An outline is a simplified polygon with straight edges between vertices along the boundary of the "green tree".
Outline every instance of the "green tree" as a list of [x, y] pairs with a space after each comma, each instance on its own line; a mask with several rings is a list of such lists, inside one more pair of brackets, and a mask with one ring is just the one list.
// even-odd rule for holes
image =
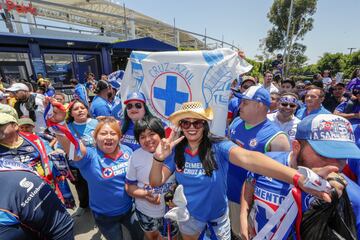
[[[297, 68], [302, 65], [303, 65], [306, 60], [304, 53], [307, 47], [297, 42], [303, 40], [306, 33], [312, 30], [313, 26], [313, 18], [311, 17], [316, 11], [317, 0], [293, 0], [293, 8], [292, 19], [290, 27], [289, 37], [291, 40], [289, 43], [291, 47], [289, 53], [291, 61], [290, 61], [293, 68]], [[282, 51], [285, 49], [287, 41], [286, 36], [291, 0], [275, 0], [267, 16], [269, 20], [274, 26], [268, 32], [267, 37], [263, 41], [263, 46], [266, 51], [273, 53], [276, 51]]]
[[341, 53], [337, 53], [333, 54], [329, 53], [324, 53], [324, 54], [321, 58], [317, 63], [318, 69], [321, 71], [327, 70], [331, 70], [331, 72], [335, 73], [339, 72], [343, 72], [346, 68], [347, 64], [347, 56]]

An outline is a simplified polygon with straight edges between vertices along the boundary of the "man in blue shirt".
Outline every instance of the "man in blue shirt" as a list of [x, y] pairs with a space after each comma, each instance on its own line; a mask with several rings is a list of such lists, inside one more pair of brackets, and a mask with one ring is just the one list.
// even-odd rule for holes
[[352, 91], [354, 98], [346, 102], [341, 103], [340, 105], [335, 108], [334, 114], [341, 116], [347, 119], [352, 123], [350, 124], [359, 124], [360, 122], [360, 85], [356, 85], [358, 86], [354, 86]]
[[[290, 151], [290, 144], [288, 138], [285, 133], [280, 130], [276, 125], [267, 118], [267, 113], [270, 107], [270, 94], [266, 89], [261, 86], [252, 86], [243, 94], [240, 109], [240, 117], [235, 118], [231, 125], [229, 127], [229, 136], [231, 140], [246, 149], [263, 153], [271, 151]], [[230, 210], [230, 217], [233, 231], [236, 235], [239, 231], [238, 229], [239, 223], [239, 205], [242, 186], [247, 176], [247, 171], [244, 169], [230, 163], [229, 166], [227, 183], [228, 187], [227, 195], [228, 195]]]
[[[298, 125], [296, 136], [293, 142], [293, 151], [289, 153], [283, 152], [271, 153], [267, 154], [272, 158], [284, 164], [293, 168], [300, 166], [311, 168], [319, 168], [333, 166], [337, 167], [340, 171], [344, 168], [347, 158], [356, 158], [359, 162], [360, 154], [360, 149], [356, 146], [353, 131], [351, 125], [348, 120], [338, 116], [330, 114], [321, 114], [308, 116]], [[250, 216], [253, 229], [257, 235], [281, 205], [284, 199], [293, 186], [277, 180], [254, 174], [247, 182], [247, 186], [251, 185], [245, 192], [241, 204], [241, 224], [243, 239], [247, 239], [248, 231], [247, 227], [248, 223], [247, 217], [251, 207], [254, 214]], [[346, 188], [347, 193], [351, 202], [356, 219], [356, 224], [358, 235], [360, 232], [360, 200], [358, 196], [360, 191], [360, 187], [353, 182], [349, 178], [345, 177], [348, 184]], [[270, 238], [277, 239], [286, 239], [294, 233], [294, 224], [290, 224], [289, 228], [285, 235], [281, 237], [274, 237], [283, 218], [280, 215], [278, 224], [264, 235]], [[306, 211], [310, 207], [313, 197], [303, 193], [302, 200], [302, 211]], [[331, 185], [337, 185], [337, 181], [331, 181]]]
[[77, 79], [71, 79], [70, 82], [71, 84], [74, 88], [74, 98], [81, 100], [88, 108], [89, 106], [89, 100], [86, 88], [85, 87], [83, 84], [79, 83]]
[[98, 83], [94, 93], [98, 94], [95, 96], [90, 108], [90, 113], [93, 118], [95, 118], [99, 116], [112, 116], [111, 108], [111, 104], [109, 101], [109, 97], [111, 97], [112, 93], [111, 85], [106, 81], [102, 80], [101, 79]]
[[314, 114], [329, 114], [331, 113], [322, 106], [322, 102], [323, 102], [325, 97], [325, 93], [323, 89], [318, 87], [311, 87], [307, 92], [305, 96], [305, 106], [304, 106], [297, 111], [296, 116], [298, 118], [301, 120], [305, 118], [307, 116]]

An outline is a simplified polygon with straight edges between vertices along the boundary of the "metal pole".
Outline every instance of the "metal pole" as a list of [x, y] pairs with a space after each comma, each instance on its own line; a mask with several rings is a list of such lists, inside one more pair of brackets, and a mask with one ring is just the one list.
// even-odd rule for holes
[[174, 26], [173, 24], [174, 34], [174, 45], [177, 46], [177, 42], [176, 29], [176, 20], [174, 16], [173, 21]]
[[205, 49], [207, 49], [207, 34], [206, 29], [205, 27], [205, 32], [204, 39]]
[[292, 18], [293, 8], [293, 0], [291, 0], [291, 2], [290, 6], [288, 22], [286, 36], [286, 45], [284, 50], [283, 59], [285, 59], [285, 63], [284, 66], [285, 70], [284, 74], [285, 78], [287, 77], [288, 67], [288, 57], [287, 59], [286, 55], [289, 54], [289, 35]]
[[125, 40], [128, 40], [128, 34], [127, 31], [128, 33], [127, 29], [126, 16], [126, 12], [125, 3], [123, 3], [124, 17], [124, 24], [125, 36]]
[[349, 55], [353, 54], [352, 53], [352, 50], [355, 50], [357, 48], [351, 47], [349, 48], [348, 48], [350, 52]]

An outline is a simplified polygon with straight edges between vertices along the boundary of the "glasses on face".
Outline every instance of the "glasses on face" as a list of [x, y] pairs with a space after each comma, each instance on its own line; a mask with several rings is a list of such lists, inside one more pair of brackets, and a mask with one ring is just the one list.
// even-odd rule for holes
[[142, 108], [142, 104], [141, 103], [137, 103], [131, 104], [133, 103], [128, 103], [126, 106], [127, 110], [131, 110], [134, 106], [136, 109], [141, 109]]
[[355, 96], [359, 94], [360, 94], [360, 90], [353, 90], [353, 95], [355, 95]]
[[180, 122], [180, 127], [183, 129], [188, 129], [193, 125], [195, 129], [199, 129], [203, 127], [205, 123], [205, 121], [203, 120], [198, 120], [191, 122], [192, 121], [182, 120]]
[[295, 108], [298, 106], [296, 104], [292, 103], [282, 102], [281, 105], [283, 107], [288, 107], [289, 106], [291, 108]]

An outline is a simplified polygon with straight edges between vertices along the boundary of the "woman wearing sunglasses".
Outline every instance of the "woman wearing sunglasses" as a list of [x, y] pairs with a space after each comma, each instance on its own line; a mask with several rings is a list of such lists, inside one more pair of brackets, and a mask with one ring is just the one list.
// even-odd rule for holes
[[267, 117], [270, 121], [274, 122], [280, 129], [282, 131], [286, 133], [289, 139], [290, 143], [295, 139], [295, 137], [297, 126], [300, 121], [296, 116], [294, 116], [295, 112], [298, 107], [298, 97], [297, 95], [293, 93], [288, 92], [286, 93], [281, 94], [278, 104], [278, 111], [274, 113], [268, 114]]
[[[260, 153], [246, 150], [223, 138], [215, 136], [210, 133], [208, 121], [213, 120], [213, 111], [209, 108], [205, 110], [200, 102], [188, 102], [183, 104], [181, 110], [175, 112], [168, 118], [171, 122], [180, 127], [180, 133], [181, 137], [177, 138], [174, 130], [168, 139], [163, 138], [157, 148], [153, 156], [153, 163], [150, 175], [150, 184], [153, 186], [159, 186], [165, 183], [170, 176], [175, 173], [176, 181], [184, 187], [184, 193], [187, 200], [187, 208], [190, 214], [189, 220], [184, 222], [178, 222], [180, 231], [184, 240], [197, 239], [202, 231], [207, 227], [216, 235], [217, 239], [230, 239], [230, 223], [228, 213], [228, 206], [226, 194], [227, 190], [227, 176], [229, 161], [234, 164], [254, 172], [281, 180], [285, 182], [297, 184], [304, 190], [304, 177], [296, 172], [296, 170], [286, 167], [264, 155]], [[310, 192], [329, 201], [329, 196], [323, 193], [311, 191]]]
[[134, 122], [141, 119], [145, 116], [152, 116], [152, 115], [146, 105], [145, 106], [146, 100], [144, 94], [140, 92], [132, 92], [128, 94], [127, 98], [124, 102], [125, 106], [126, 105], [124, 113], [124, 118], [122, 124], [122, 129], [123, 136], [121, 140], [121, 143], [128, 146], [133, 150], [140, 148], [139, 144], [136, 140], [134, 134]]
[[[79, 146], [81, 154], [74, 157], [74, 165], [78, 168], [88, 184], [89, 190], [89, 203], [96, 223], [101, 233], [109, 240], [122, 240], [122, 226], [126, 227], [129, 231], [133, 240], [143, 239], [143, 233], [137, 223], [132, 222], [132, 198], [125, 192], [125, 179], [128, 162], [133, 151], [127, 146], [120, 144], [121, 132], [119, 124], [115, 118], [111, 117], [98, 117], [99, 122], [94, 130], [93, 135], [95, 143], [94, 147], [87, 147], [80, 141]], [[51, 120], [52, 122], [61, 124], [65, 118], [66, 113], [56, 108], [54, 108]], [[56, 133], [56, 136], [68, 155], [70, 152], [70, 143], [65, 135]]]

